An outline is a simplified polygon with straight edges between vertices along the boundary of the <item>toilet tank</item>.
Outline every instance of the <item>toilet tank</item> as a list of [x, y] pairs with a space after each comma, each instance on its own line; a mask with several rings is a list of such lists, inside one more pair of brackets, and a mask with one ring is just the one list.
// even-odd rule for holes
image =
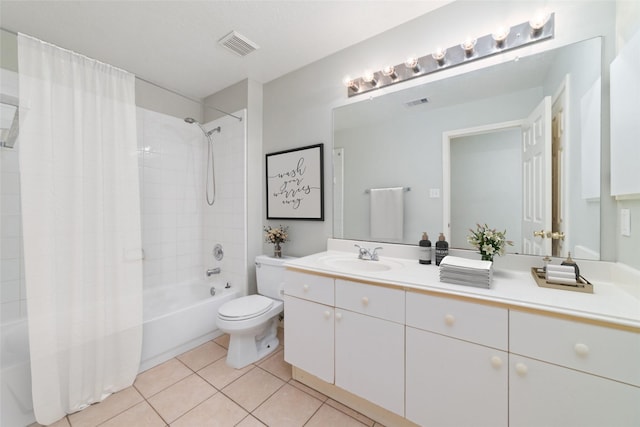
[[293, 257], [274, 258], [266, 255], [261, 255], [256, 257], [255, 261], [256, 267], [256, 277], [258, 294], [279, 300], [283, 300], [284, 278], [284, 274], [285, 268], [283, 264], [287, 261], [295, 258]]

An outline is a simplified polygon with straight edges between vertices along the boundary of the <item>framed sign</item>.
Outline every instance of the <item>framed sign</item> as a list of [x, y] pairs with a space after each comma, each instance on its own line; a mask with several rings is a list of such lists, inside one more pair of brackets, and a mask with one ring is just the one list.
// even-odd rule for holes
[[323, 143], [274, 153], [266, 154], [266, 182], [267, 204], [267, 219], [279, 219], [324, 220], [323, 165]]

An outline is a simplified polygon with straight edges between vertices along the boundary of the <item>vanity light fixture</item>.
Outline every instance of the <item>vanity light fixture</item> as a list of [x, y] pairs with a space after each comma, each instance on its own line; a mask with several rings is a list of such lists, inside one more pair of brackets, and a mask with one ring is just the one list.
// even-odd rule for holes
[[388, 77], [392, 80], [395, 80], [398, 76], [396, 72], [395, 71], [395, 67], [391, 65], [387, 65], [389, 66], [385, 66], [382, 70], [382, 74], [386, 77]]
[[438, 47], [434, 53], [432, 55], [433, 59], [435, 59], [439, 66], [443, 66], [445, 58], [446, 54], [446, 49], [444, 49], [440, 47]]
[[473, 55], [474, 48], [477, 42], [477, 39], [472, 38], [468, 38], [464, 40], [464, 41], [460, 46], [464, 51], [466, 56], [468, 57]]
[[508, 51], [553, 38], [555, 29], [555, 14], [539, 13], [529, 21], [512, 26], [501, 27], [494, 32], [478, 38], [467, 38], [460, 44], [446, 48], [439, 48], [431, 54], [421, 57], [413, 56], [408, 58], [404, 63], [393, 66], [389, 65], [378, 71], [369, 71], [359, 78], [345, 80], [348, 98], [418, 77], [497, 54]]
[[408, 57], [404, 63], [405, 67], [406, 67], [411, 70], [416, 74], [420, 72], [420, 68], [419, 64], [418, 59], [417, 57]]
[[372, 71], [368, 70], [364, 72], [362, 79], [364, 82], [374, 87], [377, 85], [378, 81], [375, 77], [375, 75]]

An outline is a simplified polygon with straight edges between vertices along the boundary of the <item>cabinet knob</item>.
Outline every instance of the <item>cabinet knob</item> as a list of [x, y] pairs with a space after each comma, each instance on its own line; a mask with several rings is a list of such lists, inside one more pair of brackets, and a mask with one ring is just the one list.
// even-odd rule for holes
[[324, 315], [325, 319], [329, 319], [331, 315], [330, 310], [329, 312], [328, 310], [324, 312]]
[[503, 363], [501, 358], [498, 356], [492, 356], [491, 359], [491, 363], [492, 367], [497, 369], [502, 367]]
[[369, 301], [368, 296], [367, 298], [366, 296], [362, 298], [362, 304], [366, 306], [367, 304], [368, 306]]
[[519, 362], [520, 363], [516, 363], [515, 368], [517, 374], [521, 376], [525, 376], [527, 374], [528, 370], [527, 366], [523, 363]]
[[455, 323], [455, 318], [453, 315], [449, 314], [448, 314], [444, 316], [444, 320], [446, 325], [451, 326]]
[[342, 318], [342, 314], [340, 313], [336, 313], [335, 316], [336, 320], [341, 320]]
[[575, 344], [574, 349], [577, 355], [583, 357], [587, 356], [589, 352], [589, 348], [586, 344], [582, 343], [579, 343]]
[[309, 285], [308, 284], [304, 284], [303, 287], [304, 292], [308, 292], [309, 288]]

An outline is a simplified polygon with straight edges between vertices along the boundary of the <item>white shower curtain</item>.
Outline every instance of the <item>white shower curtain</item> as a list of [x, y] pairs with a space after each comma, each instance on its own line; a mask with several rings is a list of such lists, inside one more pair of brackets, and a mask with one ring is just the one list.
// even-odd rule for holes
[[142, 336], [142, 276], [139, 179], [137, 159], [134, 75], [21, 34], [18, 39], [20, 120], [19, 148], [26, 288], [34, 411], [39, 424], [49, 424], [132, 384], [139, 368]]

